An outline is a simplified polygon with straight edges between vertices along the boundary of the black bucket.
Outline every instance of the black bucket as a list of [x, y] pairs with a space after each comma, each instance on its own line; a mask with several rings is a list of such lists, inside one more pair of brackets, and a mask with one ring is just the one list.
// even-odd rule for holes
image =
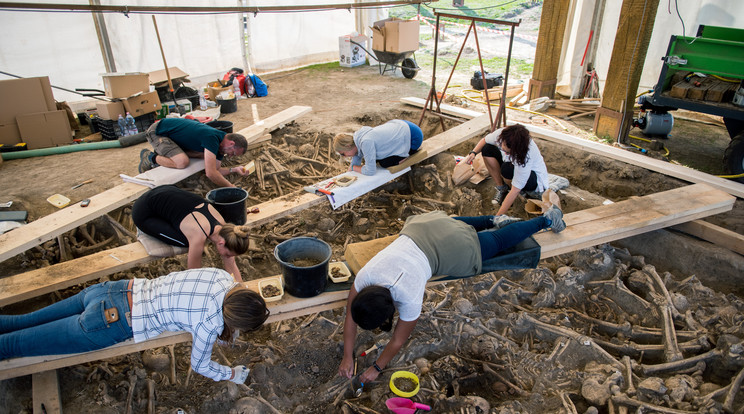
[[217, 98], [216, 101], [220, 107], [220, 113], [222, 114], [233, 113], [237, 111], [237, 99], [235, 98], [224, 100]]
[[232, 223], [237, 225], [241, 225], [245, 224], [247, 220], [246, 201], [248, 194], [246, 190], [239, 188], [227, 187], [210, 190], [205, 197], [219, 212], [227, 223]]
[[[303, 298], [311, 297], [321, 294], [326, 288], [328, 277], [328, 265], [332, 252], [331, 247], [324, 241], [310, 237], [297, 237], [285, 241], [277, 245], [274, 250], [274, 256], [281, 265], [284, 282], [285, 291], [293, 296]], [[317, 263], [313, 265], [305, 267], [296, 266], [291, 262], [303, 259]]]
[[233, 133], [233, 123], [229, 121], [216, 120], [205, 123], [209, 126], [224, 132], [227, 133]]

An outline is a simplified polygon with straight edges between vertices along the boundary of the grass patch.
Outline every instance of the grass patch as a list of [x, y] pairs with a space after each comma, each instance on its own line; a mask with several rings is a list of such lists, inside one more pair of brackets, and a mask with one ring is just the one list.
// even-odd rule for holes
[[[517, 1], [501, 0], [494, 4], [494, 0], [464, 0], [464, 5], [461, 7], [453, 7], [451, 2], [447, 0], [443, 0], [436, 3], [432, 6], [427, 4], [415, 5], [410, 5], [391, 7], [389, 11], [389, 16], [404, 19], [411, 19], [420, 13], [423, 17], [435, 18], [434, 11], [435, 10], [441, 13], [454, 14], [460, 14], [472, 17], [478, 17], [499, 20], [512, 20], [524, 10], [530, 8], [542, 5], [542, 0], [527, 0]], [[503, 26], [490, 24], [479, 23], [479, 25], [492, 28], [496, 27], [503, 28]], [[470, 21], [446, 19], [446, 20], [462, 23], [468, 23]]]
[[[509, 77], [521, 77], [531, 75], [534, 65], [532, 62], [521, 59], [511, 58]], [[491, 58], [483, 59], [483, 66], [485, 71], [491, 73], [504, 73], [506, 69], [506, 57], [493, 57]], [[457, 64], [457, 68], [458, 72], [467, 72], [480, 70], [480, 66], [477, 57], [469, 58], [465, 58], [461, 57]], [[455, 62], [456, 56], [448, 57], [439, 56], [437, 60], [437, 70], [450, 70]], [[416, 61], [420, 67], [430, 69], [433, 64], [433, 56], [429, 54], [425, 54], [421, 53], [416, 55]]]

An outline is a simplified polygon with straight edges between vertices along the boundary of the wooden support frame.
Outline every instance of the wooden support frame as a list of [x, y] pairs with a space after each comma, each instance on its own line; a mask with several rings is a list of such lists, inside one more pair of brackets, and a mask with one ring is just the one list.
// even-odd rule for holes
[[528, 93], [527, 91], [528, 100], [532, 100], [541, 97], [548, 97], [552, 99], [554, 97], [557, 81], [557, 79], [554, 79], [542, 81], [534, 79], [530, 79], [528, 86]]

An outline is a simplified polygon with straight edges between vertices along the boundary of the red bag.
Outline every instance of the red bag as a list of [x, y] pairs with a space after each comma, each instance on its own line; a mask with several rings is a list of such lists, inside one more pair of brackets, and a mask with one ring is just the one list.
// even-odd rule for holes
[[[241, 95], [244, 95], [246, 93], [245, 88], [245, 79], [246, 77], [243, 70], [238, 68], [233, 68], [223, 76], [223, 81], [231, 81], [229, 80], [237, 81], [239, 85]], [[232, 85], [232, 83], [229, 84]]]

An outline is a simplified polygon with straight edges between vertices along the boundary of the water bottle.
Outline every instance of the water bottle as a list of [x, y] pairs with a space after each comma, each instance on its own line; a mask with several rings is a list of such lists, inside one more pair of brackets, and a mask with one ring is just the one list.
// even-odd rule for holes
[[128, 135], [127, 132], [127, 123], [123, 116], [119, 113], [117, 122], [122, 136], [124, 136]]
[[207, 104], [205, 96], [206, 90], [206, 86], [201, 93], [199, 95], [199, 106], [200, 110], [204, 111], [207, 110]]
[[240, 84], [238, 77], [236, 76], [233, 80], [233, 86], [234, 94], [238, 100], [243, 98], [241, 92], [239, 82]]
[[138, 133], [138, 129], [135, 123], [134, 116], [133, 118], [129, 112], [126, 112], [126, 117], [127, 135], [133, 135]]

